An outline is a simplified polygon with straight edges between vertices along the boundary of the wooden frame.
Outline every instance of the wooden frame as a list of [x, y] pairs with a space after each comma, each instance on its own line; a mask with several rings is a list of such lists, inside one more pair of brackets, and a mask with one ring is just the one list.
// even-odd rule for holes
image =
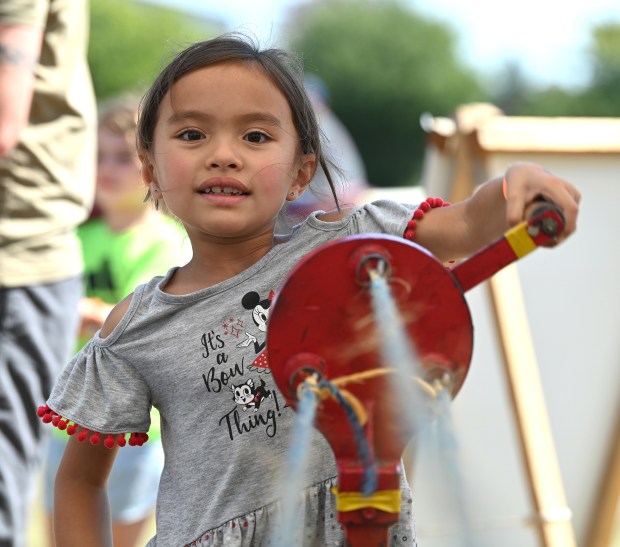
[[[513, 412], [516, 423], [528, 488], [535, 515], [534, 522], [541, 547], [575, 547], [576, 541], [554, 444], [516, 265], [511, 266], [489, 280], [488, 285]], [[441, 135], [445, 141], [443, 149], [451, 151], [454, 161], [453, 177], [449, 188], [451, 201], [463, 200], [474, 191], [474, 181], [487, 179], [494, 175], [486, 168], [486, 155], [497, 152], [551, 152], [596, 154], [620, 152], [620, 120], [590, 119], [555, 119], [510, 118], [491, 105], [477, 104], [465, 106], [457, 110], [454, 135]], [[609, 547], [620, 491], [620, 418], [615, 442], [601, 486], [599, 501], [592, 515], [587, 547]], [[575, 139], [577, 133], [583, 140]]]

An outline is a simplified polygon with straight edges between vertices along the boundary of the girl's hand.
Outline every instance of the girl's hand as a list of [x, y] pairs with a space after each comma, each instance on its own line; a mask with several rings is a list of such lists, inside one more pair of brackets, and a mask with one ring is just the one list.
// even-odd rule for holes
[[510, 226], [514, 226], [528, 217], [534, 209], [536, 202], [545, 201], [551, 202], [561, 209], [565, 218], [565, 226], [564, 230], [557, 240], [557, 244], [570, 236], [575, 230], [581, 194], [574, 185], [535, 164], [527, 163], [515, 163], [510, 166], [506, 172], [503, 187], [504, 195], [507, 201], [506, 206], [507, 220]]

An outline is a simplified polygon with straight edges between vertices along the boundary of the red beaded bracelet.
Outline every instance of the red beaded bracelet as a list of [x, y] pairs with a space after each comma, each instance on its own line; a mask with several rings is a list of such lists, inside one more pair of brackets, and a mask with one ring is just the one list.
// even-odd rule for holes
[[417, 222], [423, 218], [425, 213], [434, 208], [450, 206], [452, 204], [440, 198], [429, 197], [425, 201], [421, 202], [414, 212], [413, 211], [412, 219], [408, 221], [403, 237], [408, 240], [413, 241], [416, 234]]

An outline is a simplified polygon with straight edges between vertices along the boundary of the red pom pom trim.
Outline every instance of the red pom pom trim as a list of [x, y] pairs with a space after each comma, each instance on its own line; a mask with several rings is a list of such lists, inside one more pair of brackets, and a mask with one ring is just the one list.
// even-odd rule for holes
[[[77, 437], [78, 442], [83, 442], [88, 438], [91, 445], [98, 445], [101, 441], [101, 435], [106, 435], [103, 445], [107, 448], [111, 449], [115, 446], [124, 447], [127, 443], [131, 446], [141, 446], [148, 441], [148, 434], [139, 432], [131, 433], [128, 443], [125, 439], [126, 433], [120, 434], [107, 434], [82, 428]], [[71, 420], [63, 417], [54, 411], [46, 405], [37, 408], [37, 416], [45, 423], [49, 423], [61, 430], [65, 430], [68, 435], [74, 435], [80, 426], [76, 422], [71, 423]]]

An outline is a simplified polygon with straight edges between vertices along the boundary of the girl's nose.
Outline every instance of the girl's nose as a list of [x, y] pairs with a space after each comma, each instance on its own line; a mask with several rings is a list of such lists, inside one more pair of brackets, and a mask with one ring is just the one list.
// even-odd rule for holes
[[213, 143], [207, 162], [212, 169], [238, 169], [241, 165], [241, 161], [233, 143], [225, 139], [221, 139]]

